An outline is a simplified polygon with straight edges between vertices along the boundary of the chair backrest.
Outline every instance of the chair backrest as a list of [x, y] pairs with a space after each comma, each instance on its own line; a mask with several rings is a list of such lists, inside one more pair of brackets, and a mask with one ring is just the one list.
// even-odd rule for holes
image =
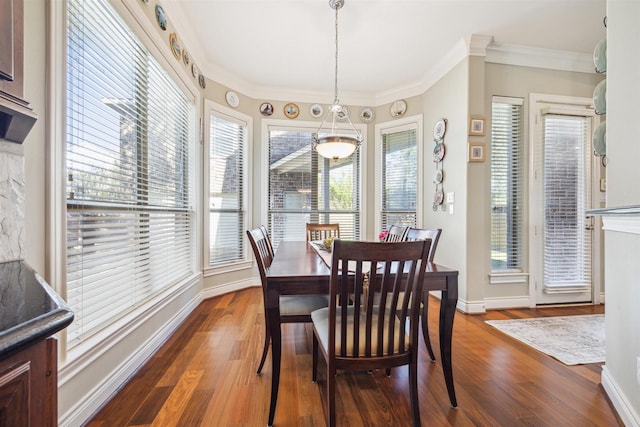
[[404, 240], [409, 241], [431, 239], [432, 243], [431, 244], [430, 251], [428, 259], [429, 262], [433, 262], [434, 257], [437, 246], [442, 230], [443, 229], [438, 228], [434, 229], [426, 229], [416, 228], [410, 227], [407, 232]]
[[329, 237], [340, 238], [340, 230], [339, 223], [318, 224], [314, 223], [307, 223], [306, 226], [307, 241], [312, 241], [323, 240]]
[[[405, 355], [404, 363], [409, 363], [409, 351], [417, 346], [421, 297], [430, 241], [426, 240], [407, 242], [371, 242], [338, 240], [333, 243], [333, 251], [330, 282], [328, 346], [328, 354], [338, 359], [391, 358], [390, 365], [397, 364], [399, 355]], [[361, 301], [361, 304], [341, 304], [341, 301]], [[406, 334], [407, 322], [411, 332]]]
[[272, 259], [275, 255], [272, 242], [269, 235], [267, 228], [263, 225], [262, 225], [258, 227], [263, 233], [266, 238], [267, 248], [268, 246], [269, 253]]
[[256, 261], [260, 275], [263, 289], [263, 293], [265, 291], [266, 279], [266, 274], [268, 269], [271, 265], [273, 258], [270, 252], [269, 245], [270, 245], [268, 237], [264, 233], [262, 229], [259, 227], [247, 231], [247, 235], [249, 239]]
[[388, 230], [387, 236], [385, 238], [384, 242], [396, 242], [403, 241], [407, 232], [408, 228], [407, 226], [391, 225]]

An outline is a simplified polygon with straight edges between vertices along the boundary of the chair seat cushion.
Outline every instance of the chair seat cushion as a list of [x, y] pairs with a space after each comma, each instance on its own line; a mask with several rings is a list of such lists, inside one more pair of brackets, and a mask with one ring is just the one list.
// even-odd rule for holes
[[[320, 344], [326, 349], [328, 349], [329, 322], [329, 307], [311, 312], [311, 316]], [[397, 317], [394, 319], [395, 327], [393, 354], [398, 352], [400, 340], [404, 339], [406, 349], [410, 347], [410, 336], [402, 330], [400, 326], [400, 321]], [[348, 320], [349, 324], [347, 328], [347, 344], [346, 355], [353, 357], [353, 317], [354, 309], [352, 305], [348, 309], [349, 313]], [[359, 352], [361, 358], [364, 353], [366, 336], [366, 313], [360, 313], [359, 338]], [[374, 307], [373, 314], [373, 321], [371, 337], [371, 346], [374, 357], [378, 343], [377, 334], [377, 317], [378, 309]], [[336, 322], [336, 355], [341, 354], [341, 321], [339, 307]], [[385, 330], [383, 334], [385, 338], [388, 336], [388, 322], [385, 322]], [[384, 345], [383, 355], [388, 355], [388, 344]]]
[[296, 296], [280, 296], [280, 312], [281, 316], [310, 315], [315, 310], [328, 306], [329, 299], [328, 295], [300, 295]]

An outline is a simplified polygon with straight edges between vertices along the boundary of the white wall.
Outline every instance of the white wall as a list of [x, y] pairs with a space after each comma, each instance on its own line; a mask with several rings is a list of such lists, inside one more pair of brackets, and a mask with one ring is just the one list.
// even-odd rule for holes
[[[605, 285], [607, 289], [606, 302], [606, 362], [602, 376], [603, 385], [627, 426], [640, 426], [640, 289], [640, 265], [637, 260], [640, 253], [640, 216], [630, 218], [604, 217], [605, 235]], [[607, 158], [607, 207], [631, 205], [640, 205], [640, 169], [638, 165], [640, 161], [640, 101], [640, 24], [640, 2], [633, 0], [608, 0], [607, 7], [608, 26], [607, 31]]]

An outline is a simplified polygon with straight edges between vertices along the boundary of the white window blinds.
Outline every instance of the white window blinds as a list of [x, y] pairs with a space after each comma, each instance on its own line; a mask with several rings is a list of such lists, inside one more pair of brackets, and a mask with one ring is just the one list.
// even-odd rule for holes
[[417, 188], [417, 129], [413, 129], [383, 131], [382, 138], [382, 184], [381, 229], [386, 229], [391, 225], [397, 225], [416, 226]]
[[192, 228], [194, 217], [192, 205], [191, 152], [193, 107], [190, 101], [109, 5], [103, 0], [67, 0], [67, 83], [66, 116], [67, 300], [75, 314], [75, 320], [66, 331], [70, 349], [143, 303], [151, 296], [181, 281], [194, 272]]
[[332, 160], [323, 158], [313, 151], [311, 133], [315, 130], [283, 130], [271, 128], [269, 132], [269, 191], [268, 224], [270, 233], [275, 247], [283, 240], [304, 240], [306, 235], [305, 223], [339, 223], [341, 238], [358, 240], [360, 236], [360, 149], [346, 159]]
[[587, 117], [567, 115], [547, 114], [543, 116], [544, 125], [544, 283], [547, 288], [567, 286], [591, 286], [591, 233], [587, 226], [586, 211], [591, 205], [591, 192], [589, 188], [590, 177], [589, 158], [591, 154], [589, 149], [590, 121]]
[[524, 188], [523, 111], [523, 100], [519, 98], [494, 97], [492, 104], [491, 161], [491, 267], [493, 272], [508, 271], [522, 271], [523, 218]]
[[245, 229], [245, 161], [247, 141], [247, 123], [215, 112], [210, 116], [209, 147], [209, 228], [210, 266], [217, 266], [244, 259]]

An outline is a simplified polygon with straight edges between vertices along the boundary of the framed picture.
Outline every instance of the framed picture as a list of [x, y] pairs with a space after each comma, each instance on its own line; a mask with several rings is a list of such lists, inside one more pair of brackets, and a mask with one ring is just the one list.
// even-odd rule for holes
[[470, 116], [469, 123], [469, 135], [480, 136], [485, 136], [485, 118], [482, 116]]
[[468, 162], [485, 162], [485, 143], [477, 142], [470, 142], [468, 146]]

